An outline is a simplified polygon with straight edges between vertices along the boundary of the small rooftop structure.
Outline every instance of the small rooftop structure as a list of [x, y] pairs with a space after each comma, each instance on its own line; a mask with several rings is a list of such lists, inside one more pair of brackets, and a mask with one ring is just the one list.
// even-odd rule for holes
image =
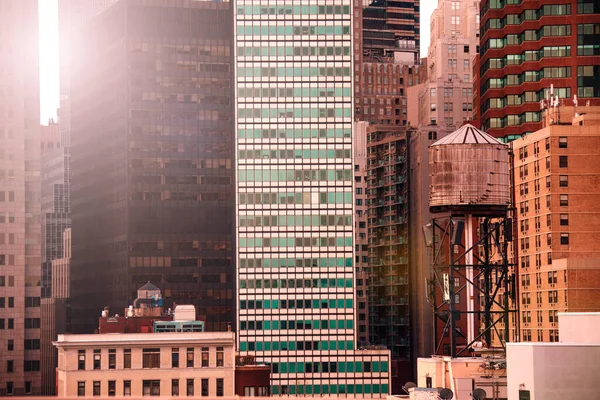
[[177, 305], [175, 308], [173, 321], [196, 321], [196, 310], [194, 305]]
[[154, 321], [154, 332], [162, 333], [163, 332], [204, 332], [204, 322], [196, 320], [196, 311], [194, 305], [177, 305], [175, 308], [173, 321]]

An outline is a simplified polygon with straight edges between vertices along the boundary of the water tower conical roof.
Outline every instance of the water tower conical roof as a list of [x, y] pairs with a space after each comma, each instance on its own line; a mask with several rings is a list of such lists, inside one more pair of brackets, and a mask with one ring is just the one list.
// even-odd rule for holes
[[149, 281], [148, 282], [138, 289], [139, 290], [153, 291], [160, 290], [160, 289]]
[[430, 146], [435, 146], [457, 144], [498, 144], [505, 145], [505, 144], [488, 134], [476, 128], [470, 124], [466, 124], [451, 134], [435, 142]]

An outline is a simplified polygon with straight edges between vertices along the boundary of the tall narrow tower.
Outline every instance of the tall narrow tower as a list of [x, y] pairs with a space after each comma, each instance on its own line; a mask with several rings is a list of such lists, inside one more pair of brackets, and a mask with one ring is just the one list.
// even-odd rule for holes
[[236, 159], [236, 206], [238, 342], [240, 352], [272, 364], [272, 394], [363, 394], [374, 397], [385, 397], [389, 388], [388, 378], [389, 352], [376, 350], [356, 351], [353, 229], [352, 94], [352, 13], [350, 0], [293, 2], [289, 0], [265, 3], [254, 0], [239, 0], [235, 6]]
[[34, 0], [5, 0], [0, 3], [0, 24], [2, 31], [0, 38], [2, 53], [0, 60], [0, 177], [0, 390], [0, 395], [40, 394], [40, 287], [41, 279], [40, 256], [40, 150], [39, 69], [38, 2]]

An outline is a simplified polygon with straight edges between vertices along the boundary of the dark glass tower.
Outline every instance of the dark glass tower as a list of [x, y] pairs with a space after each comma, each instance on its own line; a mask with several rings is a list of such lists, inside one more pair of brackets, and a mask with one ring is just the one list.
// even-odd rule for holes
[[385, 0], [363, 0], [362, 18], [363, 52], [364, 56], [378, 58], [392, 56], [394, 52], [415, 52], [415, 61], [419, 61], [420, 31], [420, 0], [395, 1]]
[[72, 183], [73, 248], [71, 282], [73, 328], [75, 332], [91, 332], [102, 308], [109, 305], [112, 313], [120, 313], [135, 296], [135, 290], [150, 280], [161, 289], [165, 298], [179, 304], [195, 304], [200, 319], [206, 319], [208, 330], [226, 330], [228, 323], [233, 322], [233, 217], [231, 63], [232, 17], [229, 3], [183, 0], [122, 0], [99, 15], [74, 34], [71, 65]]

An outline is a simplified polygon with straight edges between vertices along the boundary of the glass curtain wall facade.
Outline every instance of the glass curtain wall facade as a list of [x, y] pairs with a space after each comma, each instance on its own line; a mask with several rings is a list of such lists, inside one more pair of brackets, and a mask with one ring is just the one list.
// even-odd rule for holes
[[235, 7], [236, 80], [237, 266], [238, 346], [242, 355], [253, 355], [272, 366], [272, 394], [323, 394], [377, 397], [385, 396], [389, 390], [388, 376], [389, 351], [356, 351], [353, 229], [352, 92], [352, 25], [351, 2], [347, 0], [273, 1], [239, 0]]
[[71, 64], [73, 166], [72, 171], [73, 261], [71, 272], [73, 332], [89, 333], [96, 327], [98, 313], [107, 305], [113, 313], [121, 313], [136, 296], [136, 289], [150, 281], [161, 289], [167, 302], [195, 305], [199, 319], [206, 321], [207, 330], [224, 331], [233, 321], [233, 168], [231, 65], [232, 14], [229, 3], [182, 0], [122, 0], [94, 18], [76, 33], [76, 59]]

